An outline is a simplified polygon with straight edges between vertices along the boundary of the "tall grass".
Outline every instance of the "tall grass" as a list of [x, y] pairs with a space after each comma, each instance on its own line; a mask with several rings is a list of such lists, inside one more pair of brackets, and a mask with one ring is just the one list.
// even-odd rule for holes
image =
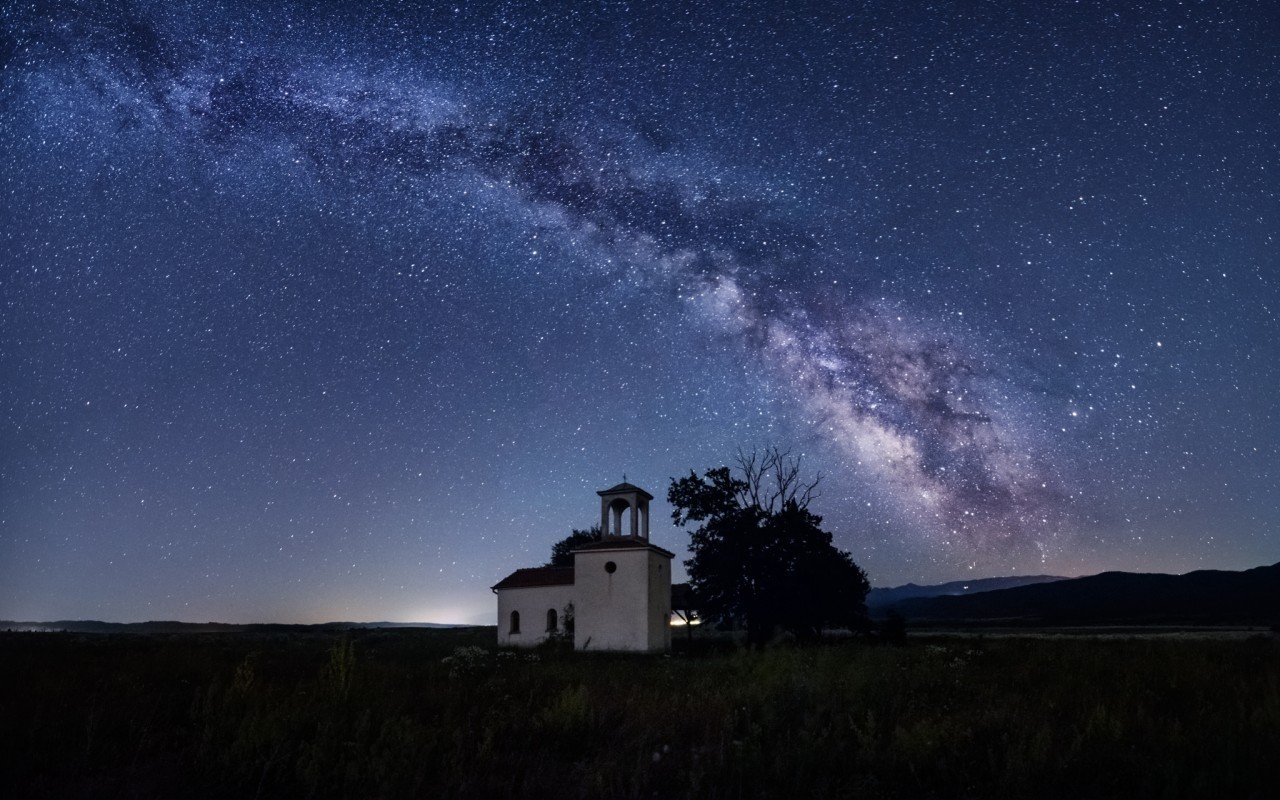
[[584, 654], [548, 649], [533, 653], [495, 653], [491, 631], [355, 631], [348, 634], [75, 637], [55, 634], [0, 635], [0, 670], [8, 695], [0, 719], [0, 795], [9, 796], [484, 797], [495, 796], [628, 797], [1267, 797], [1280, 744], [1280, 651], [1274, 641], [938, 640], [900, 648], [847, 644], [667, 657]]

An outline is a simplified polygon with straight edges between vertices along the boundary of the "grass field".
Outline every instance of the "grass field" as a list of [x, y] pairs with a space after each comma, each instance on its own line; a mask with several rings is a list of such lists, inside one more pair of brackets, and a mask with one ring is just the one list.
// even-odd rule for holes
[[499, 797], [1136, 797], [1273, 797], [1280, 780], [1280, 646], [1267, 636], [1241, 641], [1111, 639], [913, 638], [904, 648], [852, 642], [751, 653], [724, 646], [670, 657], [494, 652], [492, 629], [434, 630], [398, 629], [306, 634], [82, 635], [40, 633], [0, 634], [0, 667], [5, 695], [0, 724], [0, 797]]

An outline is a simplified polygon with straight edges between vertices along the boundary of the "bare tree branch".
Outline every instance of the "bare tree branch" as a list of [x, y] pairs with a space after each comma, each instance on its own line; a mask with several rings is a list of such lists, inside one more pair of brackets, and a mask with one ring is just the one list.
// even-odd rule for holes
[[819, 495], [816, 490], [822, 479], [820, 474], [812, 481], [807, 483], [802, 480], [801, 457], [792, 457], [790, 450], [784, 451], [775, 446], [768, 446], [762, 451], [753, 450], [749, 452], [739, 449], [736, 456], [737, 465], [742, 477], [743, 485], [739, 499], [744, 507], [756, 507], [771, 515], [792, 503], [803, 509]]

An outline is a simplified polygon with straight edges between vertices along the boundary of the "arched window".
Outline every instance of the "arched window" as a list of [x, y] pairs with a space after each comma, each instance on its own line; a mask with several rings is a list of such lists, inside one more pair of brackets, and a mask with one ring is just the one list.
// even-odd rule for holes
[[553, 608], [548, 610], [546, 615], [547, 625], [546, 632], [555, 632], [558, 628], [558, 618], [556, 610]]
[[520, 634], [520, 615], [518, 611], [512, 611], [510, 617], [510, 625], [509, 634]]

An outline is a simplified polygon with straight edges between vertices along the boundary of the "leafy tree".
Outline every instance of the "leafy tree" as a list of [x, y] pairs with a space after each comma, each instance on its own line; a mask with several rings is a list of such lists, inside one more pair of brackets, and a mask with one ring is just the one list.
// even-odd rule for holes
[[850, 554], [833, 546], [831, 534], [821, 529], [821, 518], [807, 509], [822, 478], [807, 483], [801, 478], [800, 460], [772, 447], [761, 453], [737, 454], [737, 475], [727, 466], [673, 480], [667, 494], [677, 526], [701, 523], [691, 534], [691, 557], [685, 564], [704, 615], [738, 618], [745, 623], [750, 645], [763, 646], [778, 626], [802, 639], [817, 638], [824, 626], [860, 627], [865, 619], [865, 597], [870, 587], [864, 571], [854, 563]]
[[601, 540], [602, 534], [600, 526], [596, 524], [585, 530], [572, 529], [570, 535], [555, 543], [552, 548], [551, 559], [546, 566], [573, 566], [573, 550], [583, 546]]

